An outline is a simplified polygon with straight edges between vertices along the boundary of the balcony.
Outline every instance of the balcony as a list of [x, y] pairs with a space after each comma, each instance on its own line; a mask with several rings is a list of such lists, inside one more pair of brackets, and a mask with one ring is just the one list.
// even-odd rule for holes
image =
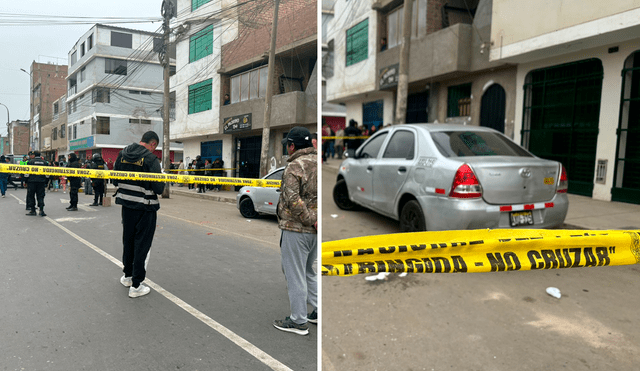
[[[452, 77], [458, 74], [471, 72], [471, 68], [472, 26], [468, 24], [459, 23], [452, 26], [416, 39], [412, 39], [410, 53], [410, 82], [418, 81], [431, 78], [446, 77]], [[377, 72], [399, 64], [400, 45], [377, 54]]]
[[[308, 124], [316, 122], [316, 101], [301, 91], [296, 91], [273, 96], [271, 114], [271, 127]], [[260, 98], [226, 105], [220, 107], [220, 133], [225, 132], [225, 123], [226, 119], [243, 116], [251, 113], [250, 127], [245, 127], [245, 130], [263, 129], [264, 109], [264, 99]], [[226, 132], [229, 133], [229, 127]]]

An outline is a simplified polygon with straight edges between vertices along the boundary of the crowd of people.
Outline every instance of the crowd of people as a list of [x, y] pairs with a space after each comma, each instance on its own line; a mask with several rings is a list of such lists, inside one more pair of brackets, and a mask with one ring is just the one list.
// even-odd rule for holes
[[[195, 159], [185, 166], [184, 161], [180, 160], [179, 164], [175, 168], [183, 175], [190, 175], [210, 177], [225, 177], [226, 173], [224, 170], [224, 162], [220, 157], [212, 161], [209, 159], [202, 160], [202, 156], [198, 155]], [[200, 183], [198, 184], [192, 183], [188, 183], [188, 189], [198, 189], [197, 193], [206, 193], [207, 190], [217, 192], [221, 191], [222, 185], [217, 185]], [[183, 183], [178, 186], [183, 187]]]
[[[355, 151], [365, 140], [361, 138], [353, 139], [345, 139], [348, 137], [369, 137], [375, 134], [378, 129], [376, 125], [365, 126], [352, 119], [351, 119], [348, 126], [343, 129], [341, 128], [335, 132], [328, 124], [324, 123], [322, 129], [322, 138], [329, 137], [331, 138], [322, 140], [322, 158], [323, 164], [329, 158], [333, 159], [337, 156], [340, 161], [347, 151]], [[353, 155], [351, 152], [349, 155]]]

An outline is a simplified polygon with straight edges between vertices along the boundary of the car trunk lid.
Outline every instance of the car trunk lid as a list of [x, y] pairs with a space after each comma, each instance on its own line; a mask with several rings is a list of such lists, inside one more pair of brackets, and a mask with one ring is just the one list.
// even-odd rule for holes
[[556, 162], [530, 157], [496, 156], [460, 157], [465, 163], [469, 164], [475, 173], [482, 187], [483, 193], [482, 197], [488, 204], [517, 204], [549, 201], [554, 197], [559, 174], [559, 166]]

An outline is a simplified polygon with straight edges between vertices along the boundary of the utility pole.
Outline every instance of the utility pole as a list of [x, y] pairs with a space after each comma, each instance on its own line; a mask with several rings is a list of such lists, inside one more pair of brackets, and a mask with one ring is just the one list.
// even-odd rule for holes
[[399, 74], [397, 93], [396, 112], [394, 124], [403, 124], [406, 120], [407, 99], [408, 93], [409, 71], [410, 44], [411, 40], [411, 33], [413, 0], [404, 0], [403, 18], [403, 28], [402, 43], [400, 51]]
[[[163, 0], [161, 13], [164, 19], [163, 22], [163, 49], [159, 56], [163, 67], [164, 86], [163, 101], [163, 145], [162, 164], [164, 169], [170, 169], [170, 80], [169, 82], [170, 62], [169, 52], [170, 30], [169, 21], [173, 13], [173, 6], [171, 2], [167, 0]], [[162, 194], [162, 198], [170, 198], [170, 183], [166, 183]]]
[[277, 34], [278, 13], [279, 5], [279, 0], [275, 0], [274, 16], [273, 20], [271, 38], [268, 65], [268, 72], [266, 93], [265, 102], [265, 107], [263, 123], [263, 128], [261, 154], [260, 161], [260, 175], [261, 177], [266, 175], [268, 171], [268, 160], [270, 129], [271, 108], [273, 91], [273, 79], [275, 63], [275, 54]]

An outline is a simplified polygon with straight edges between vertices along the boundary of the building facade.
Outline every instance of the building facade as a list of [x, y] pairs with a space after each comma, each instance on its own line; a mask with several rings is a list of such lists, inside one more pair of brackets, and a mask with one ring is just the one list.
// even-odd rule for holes
[[[202, 0], [178, 0], [178, 28], [183, 31], [176, 40], [177, 72], [172, 79], [172, 90], [176, 98], [176, 119], [171, 128], [171, 139], [183, 141], [187, 163], [200, 154], [204, 160], [222, 158], [228, 176], [255, 178], [259, 176], [268, 64], [268, 56], [273, 14], [273, 3], [260, 1], [234, 6], [235, 2], [218, 2]], [[317, 5], [316, 1], [288, 0], [280, 3], [277, 34], [275, 72], [272, 83], [273, 94], [268, 155], [274, 168], [286, 164], [281, 141], [292, 126], [306, 126], [315, 133], [317, 125], [316, 79], [315, 64], [317, 57]], [[227, 16], [212, 18], [214, 14], [224, 14]]]
[[51, 150], [54, 154], [53, 158], [50, 160], [57, 161], [60, 157], [69, 153], [68, 149], [67, 132], [67, 118], [66, 97], [66, 93], [57, 100], [55, 102], [54, 100], [52, 109], [53, 113], [53, 118], [50, 126]]
[[[118, 152], [131, 143], [139, 141], [143, 133], [153, 129], [161, 139], [155, 154], [162, 159], [163, 123], [161, 116], [163, 101], [163, 69], [154, 48], [161, 40], [162, 35], [144, 31], [96, 24], [80, 38], [69, 52], [69, 73], [67, 81], [66, 113], [67, 117], [66, 134], [68, 145], [68, 152], [76, 152], [80, 159], [90, 158], [94, 153], [99, 153], [107, 161], [116, 159]], [[173, 162], [177, 153], [179, 158], [183, 147], [180, 143], [171, 143], [170, 157]]]
[[[515, 110], [515, 66], [504, 61], [489, 61], [489, 45], [491, 33], [492, 0], [414, 0], [412, 10], [408, 97], [406, 123], [436, 122], [459, 123], [492, 127], [513, 138]], [[334, 15], [327, 27], [327, 58], [326, 93], [328, 102], [346, 104], [346, 121], [354, 119], [367, 128], [373, 125], [377, 127], [393, 123], [395, 115], [404, 11], [402, 2], [389, 0], [337, 0], [334, 6]]]
[[30, 149], [30, 121], [22, 120], [13, 120], [8, 126], [9, 154], [21, 159], [23, 155], [27, 155]]
[[52, 103], [66, 92], [66, 82], [68, 66], [64, 65], [37, 63], [34, 61], [31, 66], [30, 70], [31, 82], [30, 107], [30, 149], [41, 151], [44, 157], [50, 159], [53, 155], [51, 148], [51, 123], [53, 118]]
[[494, 0], [490, 50], [491, 60], [517, 65], [516, 80], [515, 139], [536, 155], [560, 161], [566, 166], [569, 179], [569, 192], [599, 199], [636, 203], [640, 203], [640, 150], [633, 144], [640, 136], [640, 16], [640, 1], [634, 0], [605, 3], [589, 0], [569, 0], [540, 7], [533, 2], [522, 0]]

